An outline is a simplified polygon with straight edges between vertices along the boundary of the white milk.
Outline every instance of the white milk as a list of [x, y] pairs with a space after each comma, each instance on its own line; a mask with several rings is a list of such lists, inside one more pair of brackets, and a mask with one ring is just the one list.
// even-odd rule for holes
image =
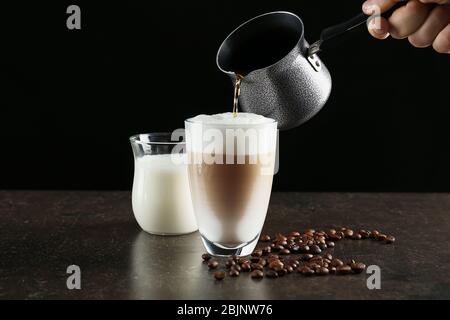
[[187, 168], [185, 164], [176, 165], [172, 161], [171, 155], [148, 155], [135, 160], [135, 171], [132, 196], [132, 202], [135, 218], [142, 229], [152, 234], [169, 235], [185, 234], [193, 232], [197, 230], [197, 226], [193, 210], [187, 172]]

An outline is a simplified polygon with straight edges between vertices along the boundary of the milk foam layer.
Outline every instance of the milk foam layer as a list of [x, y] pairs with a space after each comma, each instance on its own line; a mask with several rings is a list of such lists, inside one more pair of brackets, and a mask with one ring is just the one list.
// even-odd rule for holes
[[274, 122], [274, 120], [260, 115], [249, 113], [238, 113], [236, 117], [233, 113], [221, 113], [223, 114], [207, 115], [199, 115], [187, 121], [198, 123], [214, 125], [256, 125], [272, 123]]
[[200, 115], [186, 121], [186, 133], [187, 149], [188, 153], [207, 154], [214, 154], [252, 155], [273, 153], [276, 148], [277, 140], [277, 121], [260, 115], [248, 113], [238, 113], [236, 117], [231, 113], [224, 113], [213, 115]]

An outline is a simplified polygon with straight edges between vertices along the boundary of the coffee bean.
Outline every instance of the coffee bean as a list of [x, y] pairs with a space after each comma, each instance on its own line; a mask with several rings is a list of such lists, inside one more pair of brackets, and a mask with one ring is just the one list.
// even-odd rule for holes
[[272, 249], [272, 251], [278, 252], [284, 249], [284, 246], [280, 245], [275, 245]]
[[263, 242], [269, 242], [271, 241], [271, 237], [268, 235], [263, 235], [260, 237], [260, 241]]
[[299, 248], [301, 248], [297, 245], [293, 245], [288, 249], [291, 251], [294, 253], [295, 253], [299, 252]]
[[362, 237], [362, 239], [366, 239], [370, 237], [370, 232], [369, 232], [365, 230], [360, 230], [359, 233]]
[[334, 229], [330, 229], [331, 230], [328, 230], [327, 234], [329, 235], [327, 236], [334, 235], [335, 235], [337, 231]]
[[308, 266], [309, 268], [316, 269], [320, 268], [321, 266], [320, 264], [312, 262], [313, 263], [309, 263]]
[[380, 234], [377, 236], [377, 240], [380, 241], [385, 241], [387, 240], [387, 236], [384, 234]]
[[290, 253], [291, 252], [287, 249], [283, 249], [280, 251], [280, 255], [289, 255]]
[[231, 271], [230, 269], [229, 276], [234, 277], [238, 277], [240, 275], [239, 271], [238, 271], [234, 269], [232, 269]]
[[325, 267], [320, 267], [322, 268], [319, 268], [317, 272], [316, 273], [316, 274], [321, 276], [328, 275], [329, 273], [329, 269]]
[[339, 240], [345, 238], [345, 235], [343, 231], [340, 231], [335, 234], [337, 235]]
[[278, 277], [282, 277], [286, 275], [288, 273], [286, 269], [282, 269], [282, 270], [277, 271]]
[[330, 263], [333, 258], [331, 254], [328, 253], [324, 255], [324, 258], [330, 260]]
[[334, 248], [335, 247], [335, 243], [332, 241], [327, 241], [326, 243], [328, 248]]
[[261, 265], [257, 263], [252, 263], [251, 265], [251, 269], [254, 270], [259, 270], [263, 271], [263, 268], [265, 268]]
[[315, 245], [313, 245], [312, 247], [311, 245], [309, 252], [312, 254], [316, 255], [321, 253], [322, 251], [319, 246]]
[[246, 263], [245, 263], [241, 265], [241, 267], [242, 271], [247, 272], [251, 271], [251, 266], [250, 262]]
[[312, 259], [313, 257], [313, 255], [311, 254], [305, 254], [301, 256], [301, 260], [304, 261], [308, 261]]
[[299, 269], [298, 268], [298, 272], [305, 276], [309, 276], [314, 275], [315, 271], [312, 269], [306, 266], [303, 267]]
[[242, 264], [246, 263], [250, 263], [250, 260], [246, 258], [240, 258], [238, 262], [241, 266]]
[[356, 263], [357, 262], [353, 259], [352, 259], [346, 264], [349, 265]]
[[391, 244], [395, 242], [395, 240], [396, 240], [394, 236], [387, 236], [386, 238], [386, 242], [387, 244]]
[[313, 229], [307, 229], [305, 232], [305, 234], [314, 234], [316, 231]]
[[318, 245], [319, 247], [322, 251], [327, 249], [328, 247], [325, 243], [321, 243]]
[[301, 244], [299, 247], [299, 252], [304, 253], [306, 253], [310, 251], [310, 247], [309, 246], [305, 244]]
[[261, 258], [258, 263], [259, 264], [263, 266], [265, 266], [267, 264], [267, 260], [262, 258]]
[[342, 265], [336, 268], [336, 273], [339, 275], [346, 275], [352, 273], [352, 270], [350, 266], [346, 265]]
[[210, 260], [212, 257], [210, 254], [206, 253], [205, 252], [202, 256], [203, 261], [205, 261], [205, 262]]
[[275, 239], [278, 243], [279, 242], [287, 241], [287, 239], [284, 235], [280, 234], [277, 234]]
[[294, 271], [294, 267], [290, 265], [288, 265], [287, 267], [286, 265], [285, 271], [286, 269], [287, 273], [292, 273]]
[[251, 257], [250, 261], [253, 263], [258, 263], [260, 260], [260, 258], [258, 257]]
[[250, 278], [257, 279], [261, 279], [265, 276], [264, 275], [263, 271], [259, 270], [255, 270], [253, 271], [252, 271], [250, 275], [252, 277]]
[[219, 265], [218, 261], [214, 260], [211, 259], [208, 263], [208, 268], [211, 269], [216, 269]]
[[329, 273], [332, 274], [336, 274], [336, 267], [333, 267], [329, 268]]
[[222, 281], [225, 277], [225, 272], [215, 272], [214, 274], [214, 278], [219, 281]]
[[291, 237], [299, 237], [302, 235], [297, 231], [293, 231], [295, 232], [292, 232], [288, 235]]
[[337, 234], [330, 234], [329, 237], [330, 240], [337, 241], [341, 240], [342, 238], [339, 234], [335, 233]]
[[270, 254], [272, 249], [270, 246], [266, 246], [268, 247], [263, 248], [263, 254], [264, 256]]
[[363, 272], [366, 268], [366, 265], [363, 263], [352, 263], [350, 266], [352, 270], [354, 273], [358, 273], [358, 274]]
[[237, 264], [236, 263], [234, 260], [228, 260], [225, 264], [226, 268], [228, 269]]
[[236, 264], [232, 266], [231, 265], [231, 270], [235, 270], [240, 272], [241, 270], [242, 272], [242, 267]]
[[346, 229], [344, 232], [345, 239], [346, 238], [351, 238], [354, 234], [353, 230], [349, 229]]
[[276, 244], [278, 247], [283, 247], [283, 248], [287, 246], [288, 244], [288, 242], [286, 241], [277, 241]]
[[356, 233], [350, 238], [353, 240], [361, 240], [362, 238], [361, 234], [357, 233]]
[[336, 268], [344, 265], [343, 261], [342, 261], [339, 259], [335, 259], [337, 258], [333, 259], [332, 259], [331, 263], [332, 267], [336, 267]]
[[263, 253], [262, 250], [258, 250], [260, 249], [256, 250], [250, 255], [253, 257], [258, 257], [258, 258], [262, 256]]
[[270, 263], [269, 264], [269, 268], [273, 270], [278, 272], [279, 271], [283, 269], [284, 268], [284, 264], [279, 260], [275, 260]]
[[374, 230], [370, 233], [370, 237], [374, 239], [376, 239], [380, 233], [378, 230]]
[[270, 270], [266, 272], [265, 275], [268, 278], [278, 278], [278, 274], [277, 272], [273, 270]]

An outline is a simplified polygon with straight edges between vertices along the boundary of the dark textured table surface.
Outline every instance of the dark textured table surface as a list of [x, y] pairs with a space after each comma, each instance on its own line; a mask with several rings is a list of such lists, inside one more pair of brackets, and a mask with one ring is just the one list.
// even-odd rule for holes
[[[370, 229], [377, 228], [397, 237], [395, 245], [387, 245], [372, 241], [342, 241], [330, 252], [342, 257], [359, 259], [369, 265], [378, 265], [381, 269], [381, 290], [368, 290], [366, 284], [367, 274], [340, 277], [336, 276], [306, 278], [296, 273], [276, 280], [253, 281], [246, 275], [236, 278], [228, 278], [218, 284], [199, 259], [204, 250], [198, 234], [176, 237], [161, 237], [148, 235], [140, 230], [134, 220], [128, 192], [4, 192], [0, 193], [0, 299], [229, 299], [401, 299], [408, 298], [431, 299], [450, 298], [450, 194], [281, 193], [273, 195], [265, 227], [266, 233], [287, 232], [298, 229], [344, 226]], [[73, 264], [81, 266], [81, 290], [68, 290], [66, 286], [66, 268]]]

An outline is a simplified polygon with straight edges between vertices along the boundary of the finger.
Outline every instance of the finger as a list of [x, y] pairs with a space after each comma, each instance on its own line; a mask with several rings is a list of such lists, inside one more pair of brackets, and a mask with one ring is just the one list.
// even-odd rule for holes
[[409, 42], [414, 46], [419, 48], [423, 48], [432, 45], [438, 35], [450, 22], [450, 5], [442, 5], [434, 8], [431, 12], [428, 17], [423, 24], [415, 33], [408, 37]]
[[392, 8], [397, 2], [401, 2], [403, 0], [368, 0], [363, 4], [362, 8], [363, 12], [368, 15], [379, 14], [384, 12]]
[[450, 4], [450, 0], [418, 0], [421, 2], [427, 4], [433, 4], [431, 3], [438, 4]]
[[392, 37], [398, 39], [403, 39], [416, 32], [424, 22], [428, 16], [430, 8], [429, 6], [420, 2], [415, 0], [411, 0], [404, 6], [396, 10], [389, 19], [390, 29], [389, 31]]
[[368, 27], [369, 33], [374, 37], [378, 39], [383, 40], [389, 37], [389, 25], [388, 21], [384, 18], [380, 17], [380, 18], [373, 19], [369, 22]]
[[437, 52], [442, 53], [450, 53], [450, 24], [448, 24], [438, 35], [433, 43], [433, 47]]

